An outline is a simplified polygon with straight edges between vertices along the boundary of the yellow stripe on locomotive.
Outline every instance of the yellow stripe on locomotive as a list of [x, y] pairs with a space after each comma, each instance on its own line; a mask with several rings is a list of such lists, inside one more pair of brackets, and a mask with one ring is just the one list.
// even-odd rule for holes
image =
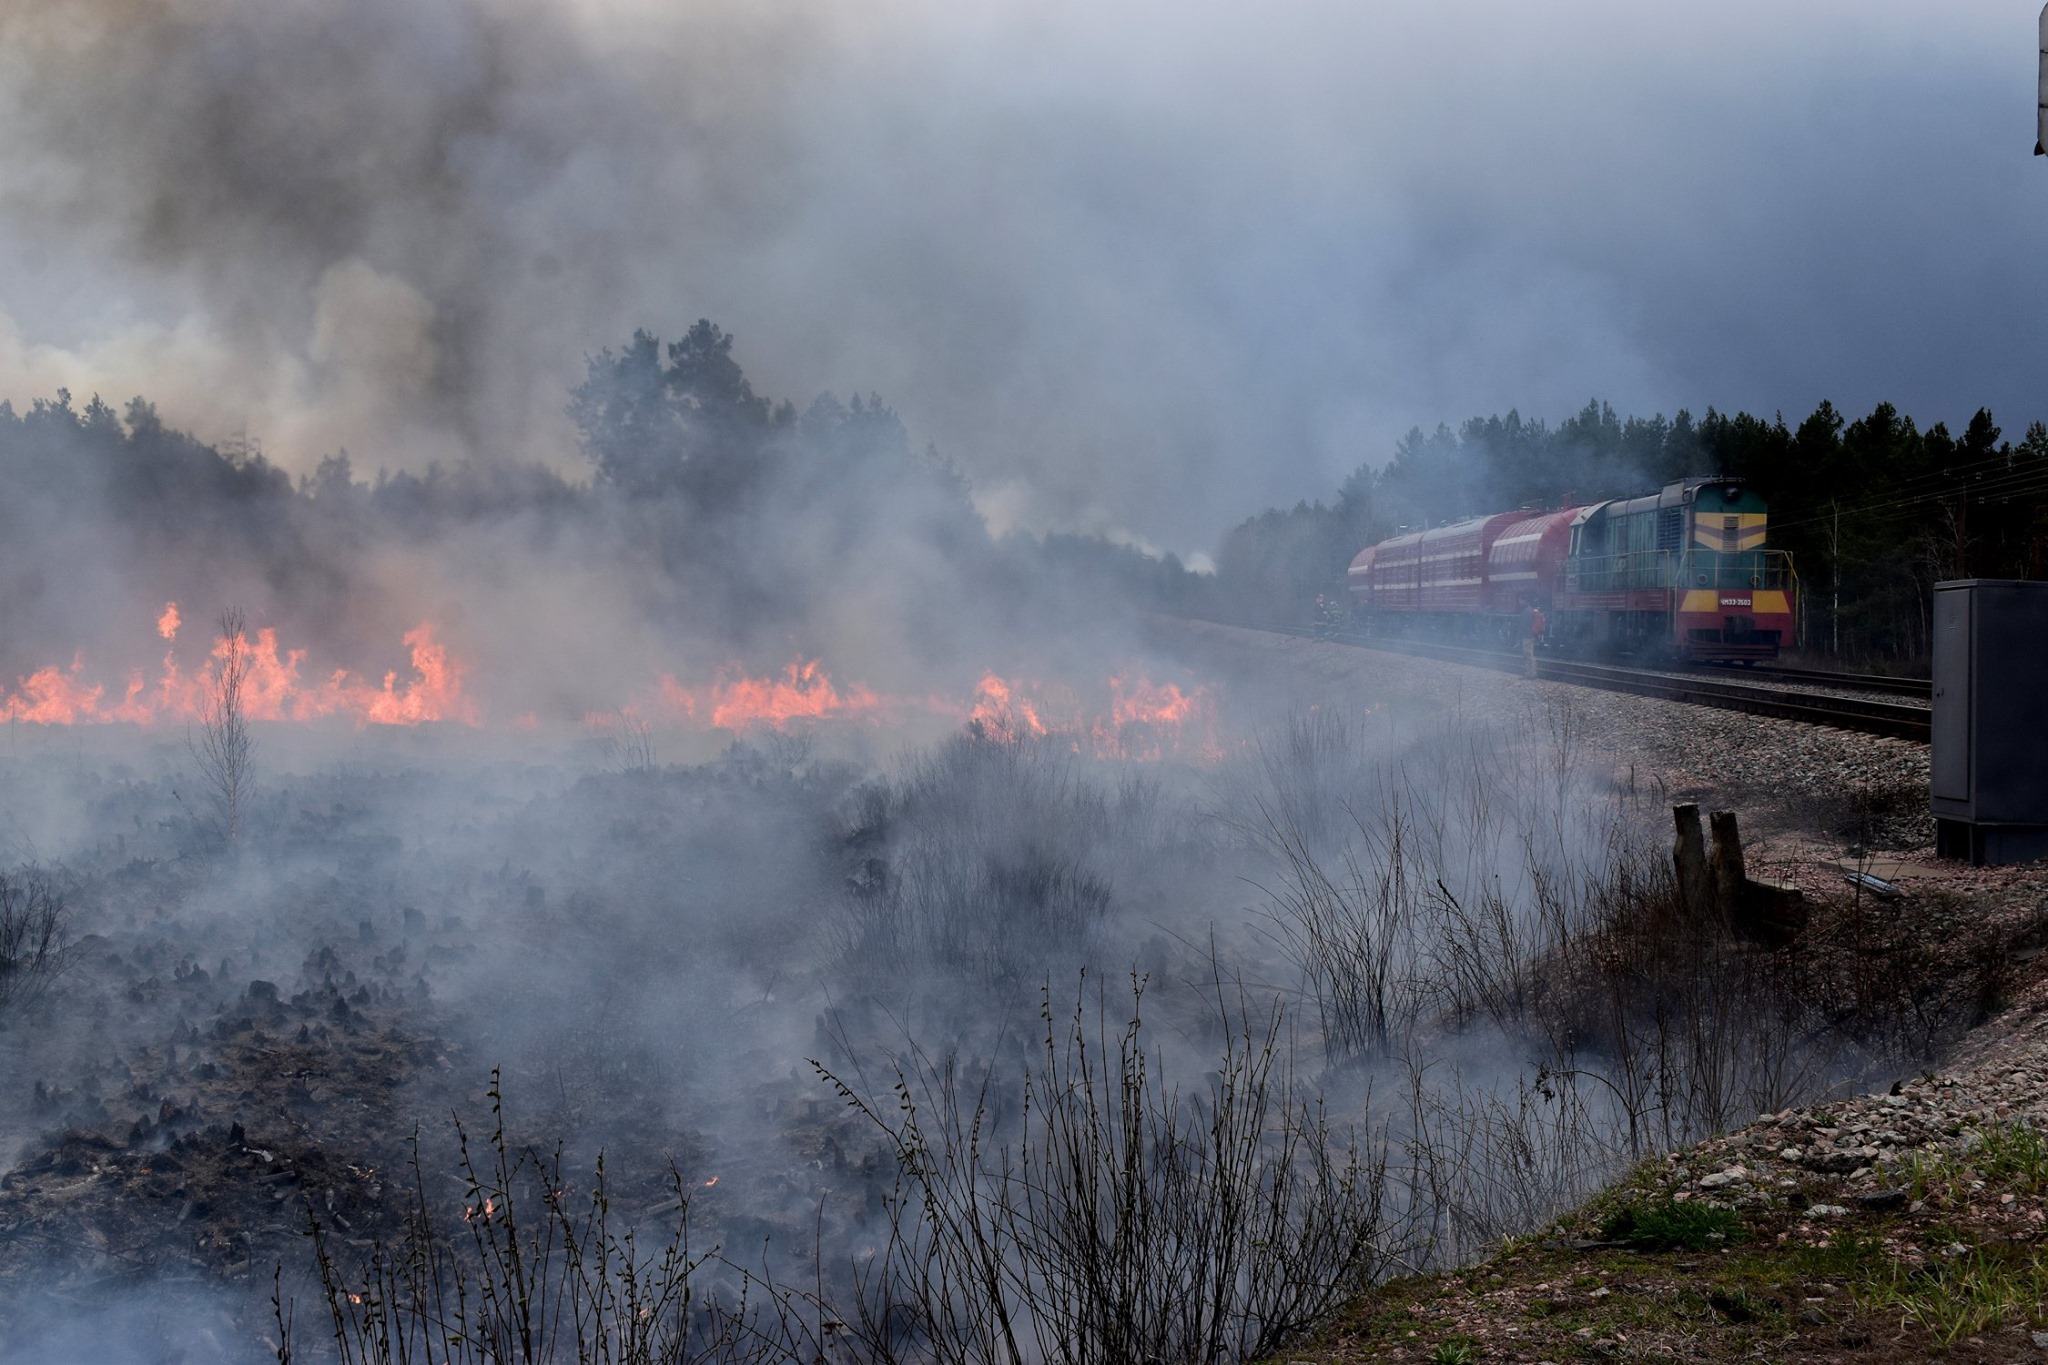
[[1702, 510], [1695, 512], [1693, 520], [1693, 545], [1697, 548], [1723, 553], [1735, 553], [1763, 548], [1766, 537], [1767, 514], [1762, 512], [1744, 512], [1732, 514], [1717, 514]]

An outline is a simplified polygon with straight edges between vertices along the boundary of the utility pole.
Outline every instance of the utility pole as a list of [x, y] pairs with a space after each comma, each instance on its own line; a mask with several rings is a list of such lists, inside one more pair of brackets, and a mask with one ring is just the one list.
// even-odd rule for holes
[[1969, 577], [1967, 566], [1967, 490], [1959, 491], [1956, 538], [1957, 548], [1956, 576], [1960, 579]]
[[1832, 517], [1830, 539], [1830, 550], [1832, 589], [1831, 612], [1831, 655], [1838, 658], [1840, 654], [1839, 635], [1839, 599], [1840, 577], [1839, 546], [1839, 503], [1831, 501]]

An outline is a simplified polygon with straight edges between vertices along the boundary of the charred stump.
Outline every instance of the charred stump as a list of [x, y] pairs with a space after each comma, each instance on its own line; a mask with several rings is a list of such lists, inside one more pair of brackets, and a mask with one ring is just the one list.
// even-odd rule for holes
[[1747, 881], [1745, 859], [1740, 837], [1736, 813], [1732, 811], [1714, 811], [1710, 815], [1711, 842], [1708, 857], [1708, 874], [1715, 905], [1724, 920], [1732, 926], [1739, 926], [1743, 910], [1744, 892]]
[[1739, 937], [1770, 946], [1788, 942], [1805, 928], [1809, 914], [1801, 889], [1789, 883], [1748, 877], [1736, 812], [1713, 811], [1709, 818], [1711, 843], [1703, 835], [1698, 805], [1687, 802], [1672, 808], [1676, 835], [1673, 855], [1678, 900], [1689, 922], [1697, 923], [1709, 919]]
[[1678, 899], [1687, 920], [1696, 920], [1707, 912], [1713, 901], [1705, 846], [1698, 805], [1685, 803], [1673, 807], [1676, 836], [1673, 853]]

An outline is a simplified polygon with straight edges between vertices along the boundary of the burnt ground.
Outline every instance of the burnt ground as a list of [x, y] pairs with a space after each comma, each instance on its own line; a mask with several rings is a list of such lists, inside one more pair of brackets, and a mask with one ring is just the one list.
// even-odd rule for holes
[[345, 1236], [375, 1237], [391, 1230], [386, 1188], [402, 1172], [412, 1114], [406, 1102], [422, 1074], [453, 1069], [431, 1005], [406, 1002], [404, 985], [356, 980], [353, 971], [290, 991], [261, 980], [221, 982], [205, 969], [183, 964], [168, 976], [148, 972], [107, 938], [96, 936], [81, 944], [67, 989], [176, 1014], [159, 1041], [112, 1048], [75, 1090], [35, 1082], [30, 1109], [49, 1125], [0, 1181], [0, 1276], [49, 1279], [44, 1292], [123, 1273], [188, 1273], [233, 1281], [268, 1271], [291, 1246], [308, 1200]]
[[[279, 785], [266, 842], [237, 861], [209, 848], [159, 785], [89, 780], [89, 818], [113, 834], [50, 870], [82, 933], [41, 991], [0, 1014], [0, 1106], [0, 1360], [272, 1360], [272, 1278], [320, 1321], [308, 1222], [316, 1216], [344, 1261], [397, 1235], [419, 1184], [442, 1213], [463, 1207], [455, 1118], [480, 1140], [494, 1123], [488, 1092], [501, 1068], [508, 1140], [553, 1154], [584, 1184], [600, 1151], [622, 1221], [673, 1226], [675, 1181], [693, 1190], [691, 1220], [757, 1265], [771, 1243], [795, 1258], [876, 1208], [888, 1177], [878, 1140], [790, 1056], [831, 1057], [830, 1038], [749, 1040], [760, 1027], [743, 1013], [710, 1036], [689, 1022], [732, 1012], [670, 956], [696, 935], [650, 889], [666, 859], [710, 866], [664, 816], [662, 799], [774, 825], [723, 788], [721, 775], [681, 773], [660, 786], [614, 778], [566, 792], [589, 826], [572, 834], [552, 795], [507, 817], [509, 847], [527, 846], [538, 872], [507, 860], [508, 847], [472, 841], [451, 869], [430, 849], [412, 856], [370, 811], [412, 780], [361, 774]], [[573, 866], [602, 861], [618, 901], [656, 900], [658, 944], [634, 939], [605, 895], [562, 893], [570, 878], [543, 864], [528, 820], [547, 823]], [[650, 1053], [648, 1019], [616, 1019], [645, 981], [671, 974], [686, 985], [667, 1055]], [[729, 943], [715, 952], [715, 969], [738, 976]], [[74, 1330], [127, 1314], [113, 1333]], [[729, 1057], [729, 1067], [702, 1073], [704, 1057]], [[755, 934], [761, 918], [734, 913]]]
[[[479, 1140], [491, 1126], [487, 1061], [450, 1035], [470, 1031], [460, 1009], [438, 1005], [409, 959], [462, 947], [461, 935], [423, 933], [368, 955], [385, 969], [361, 974], [323, 947], [293, 982], [241, 979], [180, 962], [167, 971], [145, 949], [97, 934], [81, 943], [62, 987], [70, 1009], [97, 1015], [125, 1011], [127, 1042], [89, 1064], [71, 1088], [35, 1082], [27, 1097], [33, 1121], [46, 1126], [20, 1149], [0, 1188], [0, 1341], [22, 1339], [55, 1309], [91, 1313], [136, 1292], [183, 1285], [223, 1291], [171, 1315], [187, 1346], [148, 1359], [268, 1359], [271, 1277], [280, 1270], [303, 1315], [318, 1305], [307, 1225], [316, 1216], [343, 1259], [396, 1239], [419, 1180], [444, 1219], [461, 1206], [452, 1114]], [[735, 1152], [671, 1127], [637, 1134], [628, 1115], [564, 1159], [585, 1180], [600, 1142], [606, 1148], [611, 1196], [628, 1222], [673, 1223], [675, 1180], [693, 1189], [691, 1218], [734, 1248], [807, 1248], [818, 1235], [819, 1196], [830, 1189], [835, 1219], [877, 1208], [889, 1174], [874, 1135], [830, 1101], [812, 1076], [769, 1076], [722, 1102], [751, 1109], [782, 1139], [767, 1149]], [[509, 1138], [548, 1154], [571, 1125], [559, 1107], [511, 1105]], [[158, 1021], [157, 1042], [137, 1042], [141, 1017]]]
[[[58, 1319], [100, 1316], [167, 1288], [175, 1298], [139, 1324], [137, 1360], [268, 1360], [270, 1278], [280, 1265], [304, 1312], [313, 1301], [305, 1226], [314, 1215], [352, 1252], [392, 1235], [406, 1204], [417, 1132], [435, 1198], [459, 1208], [450, 1114], [486, 1128], [492, 1068], [504, 1066], [513, 1141], [568, 1144], [572, 1171], [607, 1148], [619, 1207], [657, 1223], [673, 1209], [672, 1178], [694, 1192], [691, 1214], [733, 1247], [812, 1246], [822, 1197], [843, 1231], [875, 1211], [888, 1175], [878, 1141], [790, 1058], [836, 1058], [824, 1011], [816, 1035], [769, 1048], [747, 1000], [787, 989], [763, 966], [799, 939], [807, 908], [774, 872], [751, 871], [757, 899], [719, 908], [751, 938], [719, 945], [711, 971], [734, 982], [708, 1006], [680, 1008], [669, 1054], [618, 1043], [659, 1029], [613, 1029], [605, 996], [634, 969], [688, 978], [705, 928], [681, 918], [652, 939], [612, 928], [636, 904], [663, 900], [678, 872], [756, 867], [744, 841], [756, 831], [776, 850], [809, 849], [811, 797], [763, 807], [755, 777], [708, 774], [574, 788], [578, 834], [556, 806], [461, 811], [447, 819], [505, 827], [446, 872], [407, 814], [440, 802], [398, 780], [342, 775], [284, 790], [261, 867], [240, 872], [193, 841], [189, 813], [149, 782], [93, 786], [88, 803], [99, 838], [62, 873], [86, 934], [41, 999], [0, 1019], [20, 1060], [1, 1075], [0, 1131], [13, 1162], [0, 1178], [0, 1359], [49, 1359], [11, 1351]], [[1887, 992], [1919, 999], [1929, 1019], [1977, 1022], [1963, 1039], [1930, 1027], [1926, 1073], [1901, 1093], [1930, 1116], [1915, 1127], [1866, 1119], [1882, 1097], [1845, 1097], [1649, 1165], [1552, 1231], [1459, 1274], [1403, 1281], [1370, 1294], [1291, 1360], [1924, 1359], [1942, 1344], [1905, 1303], [1953, 1265], [2037, 1265], [2043, 1184], [1966, 1165], [1982, 1134], [2017, 1119], [2047, 1121], [2048, 1032], [2037, 1037], [2048, 873], [1944, 864], [1926, 846], [1924, 754], [1888, 742], [1478, 673], [1387, 669], [1365, 653], [1291, 641], [1259, 666], [1363, 698], [1452, 704], [1597, 753], [1617, 781], [1742, 811], [1754, 873], [1798, 882], [1818, 905], [1805, 945], [1815, 978], [1850, 1012]], [[1696, 1249], [1654, 1253], [1609, 1244], [1609, 1215], [1628, 1203], [1724, 1205], [1740, 1225]], [[2039, 1313], [2008, 1310], [2002, 1326], [1957, 1336], [1954, 1359], [2030, 1359]], [[1243, 642], [1208, 629], [1189, 651], [1231, 672], [1272, 637]], [[545, 968], [567, 961], [602, 988], [551, 995]], [[1849, 872], [1874, 872], [1906, 893], [1889, 901], [1849, 889]], [[520, 1032], [520, 1017], [548, 1008], [565, 1021], [536, 1040]], [[566, 895], [580, 881], [615, 885], [614, 895]], [[548, 842], [566, 843], [562, 867], [537, 864]], [[674, 846], [689, 821], [706, 826], [698, 844]], [[1740, 1164], [1741, 1180], [1700, 1185]]]

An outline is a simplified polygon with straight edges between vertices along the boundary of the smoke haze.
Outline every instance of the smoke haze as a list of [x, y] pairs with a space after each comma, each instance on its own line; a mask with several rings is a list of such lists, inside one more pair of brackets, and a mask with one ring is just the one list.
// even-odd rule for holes
[[[360, 1250], [399, 1231], [406, 1134], [433, 1115], [421, 1189], [459, 1204], [446, 1116], [502, 1084], [519, 1141], [614, 1152], [633, 1218], [667, 1215], [666, 1160], [714, 1235], [857, 1277], [905, 1161], [837, 1100], [886, 1097], [892, 1073], [991, 1077], [991, 1142], [1018, 1140], [1026, 1049], [1070, 999], [1121, 1019], [1095, 983], [1148, 976], [1160, 1032], [1129, 1048], [1199, 1114], [1231, 1010], [1271, 1017], [1289, 1075], [1417, 1171], [1373, 1229], [1377, 1266], [1454, 1257], [1551, 1216], [1628, 1159], [1930, 1053], [1982, 995], [1868, 1005], [1827, 956], [1729, 954], [1705, 915], [1672, 933], [1666, 810], [1574, 701], [1474, 686], [1410, 660], [1353, 668], [1328, 647], [1146, 617], [1149, 562], [1114, 545], [1198, 552], [1253, 507], [1323, 492], [1410, 427], [1484, 408], [1800, 407], [1812, 394], [2030, 411], [2042, 283], [2023, 279], [2026, 50], [1991, 8], [1731, 6], [1676, 18], [1620, 4], [1432, 6], [669, 4], [638, 0], [55, 0], [0, 8], [0, 669], [0, 910], [64, 901], [70, 946], [0, 1020], [0, 1333], [50, 1358], [262, 1357], [270, 1267], [312, 1304], [302, 1219], [332, 1215]], [[232, 659], [246, 663], [256, 760], [234, 798], [203, 754]], [[1542, 1081], [1606, 1069], [1661, 1079], [1626, 1102]], [[166, 1305], [101, 1322], [86, 1308], [152, 1285]], [[220, 610], [246, 610], [247, 635], [215, 640]], [[1054, 547], [1006, 531], [1098, 534]], [[1678, 984], [1699, 1012], [1666, 1027]]]
[[2037, 412], [2026, 357], [2047, 313], [2027, 264], [2042, 191], [2026, 151], [2027, 32], [1998, 6], [1733, 6], [1685, 16], [1618, 5], [1235, 9], [1219, 6], [676, 6], [536, 0], [256, 4], [242, 0], [69, 0], [11, 8], [0, 31], [0, 92], [14, 133], [5, 152], [0, 388], [19, 403], [63, 385], [118, 401], [140, 392], [207, 440], [246, 432], [295, 471], [346, 446], [366, 471], [477, 456], [574, 467], [560, 398], [587, 352], [708, 315], [740, 336], [740, 359], [768, 393], [881, 392], [965, 471], [995, 527], [1075, 528], [1195, 551], [1249, 507], [1321, 492], [1410, 426], [1509, 406], [1553, 417], [1596, 395], [1634, 409], [1899, 405], [1932, 417]]

